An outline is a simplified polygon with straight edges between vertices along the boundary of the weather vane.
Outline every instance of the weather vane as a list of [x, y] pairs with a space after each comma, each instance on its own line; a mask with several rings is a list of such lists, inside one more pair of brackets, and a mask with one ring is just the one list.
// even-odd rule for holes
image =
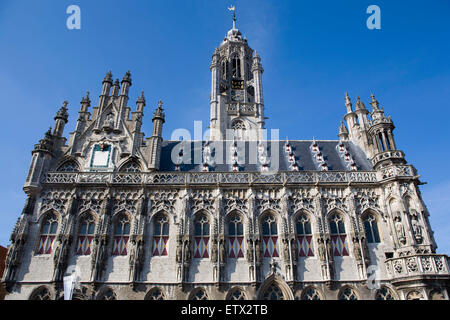
[[233, 29], [236, 29], [236, 17], [235, 13], [236, 9], [234, 5], [232, 7], [231, 5], [228, 9], [228, 10], [233, 11]]

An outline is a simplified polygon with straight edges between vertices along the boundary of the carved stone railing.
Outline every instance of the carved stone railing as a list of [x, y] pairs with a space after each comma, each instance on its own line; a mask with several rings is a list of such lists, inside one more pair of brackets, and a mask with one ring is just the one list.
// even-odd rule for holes
[[273, 184], [277, 185], [290, 184], [298, 184], [333, 183], [346, 184], [350, 182], [355, 183], [377, 183], [377, 173], [368, 171], [352, 172], [334, 172], [330, 171], [326, 172], [301, 171], [299, 172], [280, 172], [273, 174], [267, 174], [252, 172], [238, 172], [234, 173], [226, 172], [181, 172], [171, 173], [165, 172], [143, 173], [116, 173], [94, 172], [72, 173], [50, 172], [42, 180], [42, 184], [113, 184], [136, 185], [146, 184], [149, 185], [162, 185], [229, 184]]
[[387, 159], [404, 159], [404, 155], [405, 156], [403, 152], [399, 150], [395, 150], [391, 151], [387, 151], [380, 153], [376, 154], [372, 159], [372, 165], [375, 166], [380, 162]]
[[226, 111], [227, 109], [228, 114], [233, 115], [241, 114], [244, 115], [252, 115], [256, 113], [256, 105], [253, 103], [248, 103], [241, 102], [237, 103], [233, 103], [227, 104]]
[[388, 273], [391, 278], [401, 278], [414, 276], [431, 275], [449, 275], [449, 269], [448, 258], [446, 255], [434, 254], [421, 254], [419, 255], [412, 255], [403, 257], [387, 259], [385, 263]]
[[381, 169], [380, 174], [380, 179], [383, 180], [396, 177], [411, 177], [415, 176], [414, 168], [410, 165], [392, 165], [385, 168]]

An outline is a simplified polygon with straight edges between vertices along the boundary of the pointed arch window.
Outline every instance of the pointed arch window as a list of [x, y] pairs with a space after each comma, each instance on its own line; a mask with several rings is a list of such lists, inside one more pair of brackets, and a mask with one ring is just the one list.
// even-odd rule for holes
[[203, 213], [196, 218], [195, 223], [195, 228], [194, 247], [195, 245], [194, 254], [194, 258], [209, 258], [209, 230], [210, 232], [209, 222], [207, 218]]
[[115, 293], [112, 289], [107, 289], [109, 290], [106, 290], [99, 300], [117, 300], [117, 297]]
[[77, 163], [74, 161], [65, 161], [57, 170], [57, 171], [64, 172], [78, 172], [79, 170]]
[[321, 300], [320, 296], [318, 292], [315, 288], [309, 287], [311, 288], [307, 288], [302, 294], [301, 300]]
[[161, 214], [156, 217], [154, 224], [153, 247], [153, 256], [167, 256], [168, 254], [167, 246], [169, 238], [169, 224], [167, 216], [165, 214]]
[[141, 168], [138, 162], [136, 161], [129, 161], [121, 167], [120, 172], [141, 172]]
[[244, 291], [240, 289], [234, 289], [229, 297], [229, 300], [246, 300], [246, 297]]
[[164, 294], [163, 293], [160, 289], [156, 288], [148, 293], [146, 298], [144, 299], [147, 300], [165, 300]]
[[129, 238], [130, 232], [130, 223], [128, 218], [125, 214], [121, 214], [118, 218], [115, 224], [114, 233], [114, 238], [113, 255], [118, 256], [122, 256], [127, 255], [127, 246]]
[[229, 258], [244, 258], [243, 249], [243, 244], [244, 240], [243, 233], [243, 225], [241, 215], [236, 214], [231, 217], [228, 226], [229, 252], [228, 254]]
[[275, 257], [279, 257], [278, 250], [278, 246], [277, 239], [278, 241], [277, 230], [277, 224], [276, 220], [274, 216], [269, 213], [264, 219], [262, 224], [263, 234], [263, 247], [264, 257], [268, 258]]
[[95, 223], [93, 216], [89, 214], [89, 215], [85, 216], [81, 222], [81, 224], [78, 238], [77, 249], [77, 255], [91, 255], [91, 247], [92, 241], [94, 237]]
[[234, 56], [232, 60], [232, 74], [233, 78], [241, 78], [241, 61], [239, 57], [238, 56]]
[[372, 214], [368, 214], [364, 220], [364, 226], [367, 239], [368, 243], [380, 243], [380, 237], [376, 217]]
[[348, 287], [347, 287], [343, 290], [342, 290], [339, 296], [339, 300], [358, 300], [358, 298], [354, 290]]
[[203, 289], [198, 289], [192, 296], [191, 300], [208, 300], [208, 297], [206, 293]]
[[271, 284], [265, 291], [263, 295], [263, 300], [285, 300], [282, 290], [275, 284]]
[[395, 298], [392, 292], [389, 288], [385, 287], [383, 287], [377, 291], [376, 296], [376, 300], [395, 300]]
[[339, 214], [335, 213], [330, 216], [329, 221], [332, 241], [333, 251], [334, 256], [349, 256], [348, 251], [346, 243], [346, 235], [345, 226], [342, 218]]
[[39, 288], [31, 295], [30, 300], [41, 300], [39, 301], [48, 300], [52, 300], [50, 291], [46, 287], [43, 287]]
[[297, 229], [298, 253], [299, 257], [307, 257], [314, 256], [313, 248], [312, 243], [312, 237], [313, 239], [310, 220], [306, 214], [301, 214], [297, 219], [296, 227]]
[[245, 140], [246, 138], [246, 127], [243, 121], [239, 119], [236, 119], [232, 124], [231, 128], [233, 131], [233, 135], [235, 139], [239, 141], [241, 140]]
[[38, 250], [38, 254], [51, 254], [55, 238], [56, 238], [58, 227], [58, 219], [54, 213], [49, 213], [45, 218], [43, 222], [40, 238], [39, 246]]

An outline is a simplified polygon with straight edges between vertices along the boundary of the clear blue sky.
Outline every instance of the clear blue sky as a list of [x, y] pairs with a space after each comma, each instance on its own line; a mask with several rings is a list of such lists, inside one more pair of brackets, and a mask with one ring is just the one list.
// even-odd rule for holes
[[[394, 121], [397, 146], [406, 153], [406, 159], [418, 169], [422, 180], [429, 183], [420, 187], [431, 215], [431, 222], [439, 248], [437, 252], [450, 253], [450, 176], [447, 165], [449, 157], [450, 45], [450, 0], [414, 1], [349, 0], [345, 1], [290, 1], [240, 0], [233, 3], [237, 5], [238, 27], [248, 39], [250, 46], [259, 52], [264, 69], [263, 84], [268, 128], [280, 128], [280, 137], [294, 139], [336, 139], [339, 124], [345, 112], [344, 94], [347, 90], [354, 101], [359, 94], [367, 107], [371, 91]], [[151, 114], [159, 98], [164, 101], [166, 110], [165, 139], [177, 128], [193, 129], [193, 120], [202, 120], [206, 128], [209, 117], [210, 63], [211, 55], [231, 27], [230, 1], [191, 0], [182, 1], [42, 0], [38, 1], [0, 0], [0, 87], [2, 120], [1, 125], [1, 174], [3, 182], [0, 187], [1, 206], [0, 245], [7, 246], [13, 226], [23, 207], [25, 196], [22, 189], [31, 158], [30, 151], [53, 122], [53, 117], [65, 99], [69, 101], [70, 116], [65, 135], [73, 131], [80, 100], [86, 91], [91, 91], [92, 104], [96, 105], [104, 75], [111, 69], [114, 76], [121, 79], [128, 69], [133, 73], [130, 104], [133, 108], [141, 89], [146, 93], [147, 105], [143, 129], [149, 136], [151, 132]], [[66, 8], [72, 4], [80, 5], [82, 17], [81, 30], [67, 30], [66, 25]], [[376, 3], [381, 9], [381, 30], [368, 30], [366, 26], [366, 7]]]

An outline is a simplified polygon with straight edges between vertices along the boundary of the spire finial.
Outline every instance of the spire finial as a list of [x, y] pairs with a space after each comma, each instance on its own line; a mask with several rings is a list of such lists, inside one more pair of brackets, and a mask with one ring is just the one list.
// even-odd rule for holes
[[160, 100], [158, 102], [158, 108], [161, 109], [162, 109], [163, 102]]
[[236, 17], [235, 13], [236, 9], [234, 5], [232, 7], [231, 5], [228, 9], [228, 10], [233, 11], [233, 29], [236, 29]]

